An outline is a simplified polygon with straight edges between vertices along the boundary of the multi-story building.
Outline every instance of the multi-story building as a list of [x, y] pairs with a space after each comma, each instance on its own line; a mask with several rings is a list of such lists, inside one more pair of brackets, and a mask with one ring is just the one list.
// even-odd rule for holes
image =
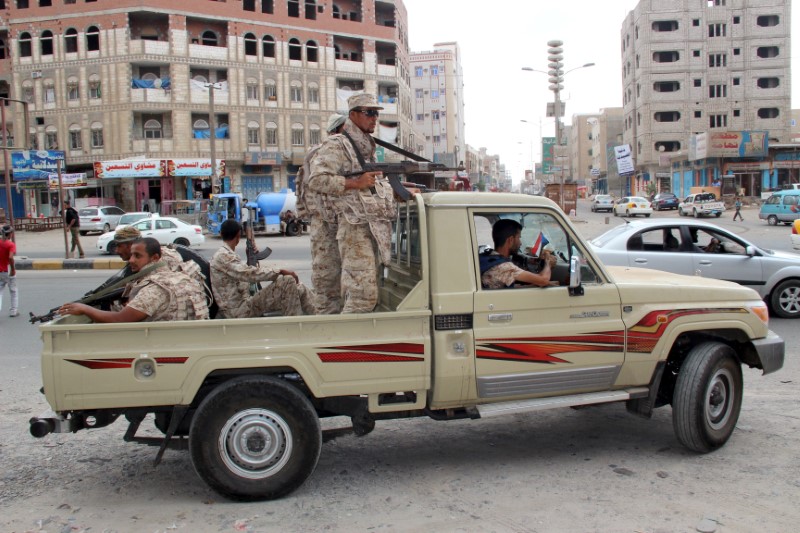
[[622, 108], [604, 108], [594, 117], [586, 118], [590, 127], [591, 147], [591, 165], [592, 185], [591, 190], [597, 193], [607, 193], [611, 192], [620, 193], [620, 182], [614, 157], [613, 147], [623, 144], [622, 131]]
[[[708, 184], [734, 172], [746, 194], [757, 194], [763, 180], [771, 178], [757, 166], [729, 167], [730, 161], [723, 151], [715, 152], [711, 145], [705, 157], [690, 156], [690, 142], [697, 143], [695, 135], [723, 133], [736, 135], [745, 132], [765, 132], [771, 143], [789, 141], [791, 79], [790, 72], [790, 0], [642, 0], [621, 25], [624, 142], [631, 145], [637, 173], [626, 186], [632, 193], [644, 188], [653, 175], [672, 171], [672, 191], [681, 194], [690, 186]], [[739, 172], [736, 168], [751, 168], [752, 175], [745, 171]]]
[[464, 162], [466, 151], [465, 134], [463, 80], [459, 45], [455, 42], [435, 43], [433, 51], [410, 53], [410, 75], [415, 129], [424, 137], [417, 139], [417, 150], [429, 159], [455, 167]]
[[567, 173], [565, 173], [569, 180], [577, 182], [580, 185], [587, 185], [591, 183], [591, 174], [593, 154], [593, 150], [591, 134], [592, 128], [591, 121], [598, 118], [599, 114], [589, 114], [581, 113], [572, 115], [571, 124], [568, 143], [569, 147], [569, 168]]
[[[323, 140], [327, 117], [336, 110], [346, 111], [346, 99], [356, 90], [376, 94], [383, 108], [376, 134], [409, 150], [417, 146], [411, 129], [412, 107], [410, 94], [407, 17], [403, 0], [243, 0], [234, 2], [170, 0], [0, 0], [0, 95], [28, 102], [29, 131], [24, 133], [33, 149], [58, 149], [66, 152], [66, 172], [90, 175], [87, 189], [76, 191], [77, 197], [98, 196], [112, 199], [127, 209], [141, 209], [142, 201], [209, 197], [211, 160], [225, 161], [220, 189], [238, 191], [253, 199], [257, 193], [291, 187], [307, 149]], [[93, 163], [132, 158], [151, 160], [201, 160], [206, 173], [173, 173], [168, 163], [162, 175], [115, 179], [92, 176]], [[19, 138], [25, 124], [21, 113], [10, 114], [6, 129]], [[45, 192], [25, 199], [47, 207]]]

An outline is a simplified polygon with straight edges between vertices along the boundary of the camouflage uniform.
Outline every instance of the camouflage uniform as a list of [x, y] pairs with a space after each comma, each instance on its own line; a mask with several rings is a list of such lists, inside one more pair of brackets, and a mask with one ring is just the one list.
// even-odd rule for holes
[[341, 285], [340, 296], [343, 300], [342, 313], [372, 312], [377, 304], [377, 270], [379, 263], [387, 264], [390, 260], [391, 232], [391, 221], [396, 217], [396, 207], [392, 189], [386, 177], [376, 179], [374, 193], [367, 189], [360, 190], [344, 188], [346, 174], [357, 172], [360, 168], [355, 149], [361, 153], [365, 161], [375, 162], [375, 143], [371, 136], [363, 132], [348, 119], [343, 128], [352, 138], [356, 146], [352, 145], [344, 135], [332, 135], [322, 145], [311, 162], [310, 175], [306, 185], [309, 191], [325, 195], [331, 206], [338, 222], [336, 237], [341, 263], [337, 264], [334, 257], [325, 257], [319, 250], [320, 261], [312, 263], [313, 275], [333, 277], [340, 268], [341, 274]]
[[133, 282], [130, 286], [130, 299], [127, 305], [147, 315], [146, 322], [161, 321], [192, 320], [202, 320], [210, 318], [205, 295], [201, 285], [188, 275], [181, 272], [175, 272], [165, 266], [158, 268], [144, 277]]
[[[525, 271], [509, 261], [493, 266], [481, 276], [481, 282], [484, 287], [488, 289], [500, 289], [512, 287], [515, 282], [517, 277], [520, 273]], [[491, 254], [499, 256], [496, 251]]]
[[[292, 316], [315, 313], [314, 296], [312, 291], [289, 275], [280, 275], [278, 271], [272, 270], [261, 265], [257, 267], [248, 265], [225, 243], [213, 256], [211, 263], [212, 288], [215, 300], [224, 318], [240, 318], [259, 317], [267, 312], [278, 311], [285, 316]], [[251, 298], [249, 290], [250, 282], [272, 281], [273, 283], [259, 291]]]

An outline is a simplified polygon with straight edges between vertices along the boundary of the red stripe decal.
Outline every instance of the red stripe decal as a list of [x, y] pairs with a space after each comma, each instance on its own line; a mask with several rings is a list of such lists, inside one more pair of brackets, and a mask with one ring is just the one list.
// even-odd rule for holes
[[159, 365], [166, 364], [183, 364], [189, 357], [156, 357], [155, 360]]
[[329, 349], [335, 350], [354, 351], [365, 350], [400, 353], [413, 354], [424, 354], [424, 345], [417, 343], [387, 343], [385, 344], [376, 344], [353, 346], [339, 346], [326, 348]]
[[118, 359], [98, 359], [78, 360], [66, 359], [66, 361], [91, 369], [111, 369], [130, 368], [133, 358], [120, 358]]
[[363, 352], [346, 351], [342, 352], [318, 353], [320, 360], [326, 363], [335, 363], [374, 362], [419, 362], [425, 359], [418, 357], [412, 357]]

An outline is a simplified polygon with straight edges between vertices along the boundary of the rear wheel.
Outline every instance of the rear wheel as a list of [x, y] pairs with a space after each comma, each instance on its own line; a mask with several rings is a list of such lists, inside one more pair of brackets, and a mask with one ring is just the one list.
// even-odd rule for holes
[[246, 500], [276, 499], [290, 493], [301, 485], [315, 469], [320, 453], [322, 440], [319, 421], [311, 403], [297, 388], [279, 379], [264, 376], [252, 377], [248, 376], [233, 379], [219, 386], [203, 400], [193, 418], [189, 436], [189, 446], [193, 465], [199, 476], [217, 492], [233, 499]]
[[190, 246], [190, 243], [188, 239], [182, 237], [177, 239], [174, 242], [174, 244], [185, 246]]
[[292, 221], [287, 224], [286, 229], [286, 236], [296, 236], [300, 234], [301, 228], [300, 224], [296, 221]]
[[112, 255], [116, 253], [116, 250], [117, 246], [116, 242], [112, 240], [107, 246], [107, 252]]
[[110, 224], [106, 223], [103, 227], [103, 233], [105, 233], [109, 232], [111, 228], [110, 229]]
[[715, 216], [715, 217], [719, 218], [721, 215], [721, 211], [720, 213], [716, 213]]
[[778, 220], [776, 216], [774, 215], [769, 215], [767, 219], [768, 224], [772, 226], [776, 226], [778, 222]]
[[800, 317], [800, 280], [792, 280], [783, 281], [772, 291], [770, 299], [770, 305], [774, 313], [781, 318], [796, 318]]
[[689, 449], [699, 452], [708, 452], [723, 446], [727, 441], [735, 428], [740, 412], [743, 388], [741, 366], [735, 356], [733, 349], [724, 344], [716, 342], [707, 342], [694, 347], [689, 353], [678, 374], [673, 397], [673, 425], [678, 440]]

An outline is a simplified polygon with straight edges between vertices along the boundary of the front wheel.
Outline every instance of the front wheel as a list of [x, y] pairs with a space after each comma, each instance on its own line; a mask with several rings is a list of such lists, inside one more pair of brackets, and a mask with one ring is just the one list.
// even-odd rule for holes
[[648, 218], [652, 215], [648, 213], [649, 214], [645, 214], [645, 217]]
[[108, 254], [114, 255], [116, 252], [117, 246], [116, 242], [112, 240], [107, 246], [107, 250]]
[[770, 305], [774, 313], [781, 318], [796, 318], [800, 317], [800, 280], [792, 280], [782, 281], [772, 292], [770, 300]]
[[287, 224], [286, 229], [286, 235], [291, 237], [299, 235], [301, 232], [301, 228], [300, 224], [296, 221], [292, 221]]
[[705, 342], [693, 348], [682, 365], [678, 375], [673, 396], [673, 427], [679, 441], [689, 449], [702, 453], [713, 451], [726, 443], [735, 428], [740, 412], [743, 388], [741, 367], [735, 356], [733, 349], [726, 345], [718, 342]]
[[175, 244], [183, 246], [190, 246], [190, 242], [187, 238], [180, 237], [175, 240], [174, 243]]
[[767, 221], [770, 226], [776, 226], [778, 222], [778, 220], [776, 216], [774, 215], [770, 215], [769, 217], [768, 215]]
[[681, 208], [678, 208], [678, 212], [679, 216], [686, 216], [684, 212]]
[[215, 491], [230, 498], [240, 500], [262, 500], [279, 498], [290, 493], [300, 486], [314, 471], [320, 454], [322, 440], [319, 420], [309, 400], [295, 387], [280, 379], [263, 376], [243, 376], [228, 381], [218, 387], [203, 400], [193, 418], [189, 436], [189, 445], [193, 466], [200, 477]]
[[695, 209], [693, 209], [693, 214], [694, 218], [698, 218], [700, 217], [699, 212]]
[[716, 218], [720, 218], [721, 214], [721, 211], [720, 213], [716, 213], [715, 216]]

